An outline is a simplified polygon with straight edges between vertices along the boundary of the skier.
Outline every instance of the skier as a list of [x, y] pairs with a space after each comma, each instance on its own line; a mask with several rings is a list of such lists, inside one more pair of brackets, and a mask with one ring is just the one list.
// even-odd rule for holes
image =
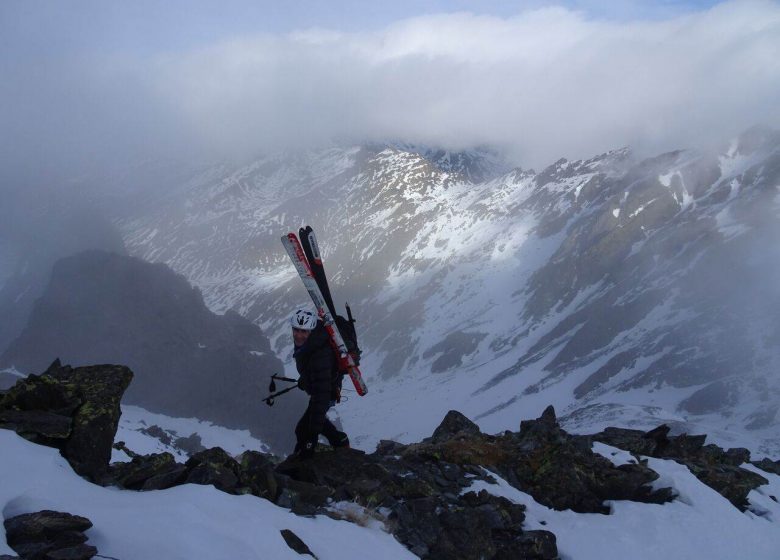
[[342, 375], [339, 371], [338, 359], [324, 325], [313, 312], [307, 309], [298, 309], [291, 315], [291, 321], [296, 367], [300, 376], [298, 386], [310, 396], [309, 403], [295, 430], [297, 441], [294, 453], [303, 460], [313, 456], [320, 433], [324, 435], [332, 447], [349, 447], [349, 440], [347, 434], [338, 430], [326, 416], [327, 411], [340, 399]]

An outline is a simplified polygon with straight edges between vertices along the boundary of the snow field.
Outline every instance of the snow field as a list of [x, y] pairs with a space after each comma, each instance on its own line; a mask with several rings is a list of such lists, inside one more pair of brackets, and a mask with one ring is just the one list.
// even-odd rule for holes
[[[47, 509], [67, 512], [89, 518], [95, 526], [86, 532], [88, 543], [97, 547], [100, 555], [130, 560], [157, 558], [163, 560], [213, 560], [263, 558], [299, 560], [300, 555], [289, 548], [279, 531], [288, 528], [301, 538], [319, 558], [324, 560], [411, 559], [415, 557], [392, 537], [375, 526], [365, 527], [321, 516], [312, 518], [300, 517], [267, 501], [250, 495], [233, 497], [210, 486], [185, 485], [161, 491], [139, 492], [99, 487], [77, 476], [56, 450], [30, 443], [10, 431], [0, 429], [0, 446], [3, 450], [3, 460], [0, 464], [0, 504], [4, 518]], [[15, 554], [6, 543], [4, 530], [1, 526], [0, 554]]]

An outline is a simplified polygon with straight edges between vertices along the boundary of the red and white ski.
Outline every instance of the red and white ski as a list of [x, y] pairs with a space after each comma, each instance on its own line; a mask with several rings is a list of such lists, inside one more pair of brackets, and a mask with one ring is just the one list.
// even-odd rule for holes
[[368, 392], [360, 370], [349, 353], [340, 333], [336, 327], [334, 318], [330, 311], [323, 295], [318, 285], [300, 242], [295, 233], [290, 233], [280, 239], [283, 244], [315, 306], [319, 317], [323, 322], [332, 344], [338, 355], [340, 369], [347, 372], [351, 379], [358, 394], [362, 397]]

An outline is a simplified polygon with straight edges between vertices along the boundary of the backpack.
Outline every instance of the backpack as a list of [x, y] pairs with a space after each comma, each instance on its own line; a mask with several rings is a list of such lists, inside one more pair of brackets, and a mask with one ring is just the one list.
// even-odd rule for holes
[[354, 320], [347, 319], [340, 315], [336, 315], [335, 322], [339, 332], [346, 346], [356, 365], [359, 365], [362, 352], [358, 345], [356, 330], [354, 324]]

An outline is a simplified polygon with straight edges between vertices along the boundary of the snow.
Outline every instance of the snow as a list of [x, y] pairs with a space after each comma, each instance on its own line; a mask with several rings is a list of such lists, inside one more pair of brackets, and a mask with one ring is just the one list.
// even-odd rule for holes
[[620, 215], [621, 210], [618, 208], [612, 210], [612, 215], [616, 218], [618, 218]]
[[23, 373], [19, 371], [13, 366], [8, 368], [0, 369], [0, 373], [5, 373], [21, 378], [25, 377], [27, 376]]
[[662, 175], [659, 175], [658, 178], [659, 182], [665, 187], [669, 188], [671, 185], [671, 181], [674, 175], [677, 174], [677, 171], [673, 171]]
[[749, 227], [747, 225], [740, 223], [733, 218], [730, 206], [725, 206], [722, 210], [717, 213], [715, 217], [718, 230], [724, 237], [727, 240], [732, 239], [749, 231]]
[[673, 461], [648, 458], [648, 466], [661, 476], [654, 487], [672, 487], [679, 496], [673, 502], [661, 505], [622, 501], [608, 501], [612, 511], [610, 515], [576, 513], [569, 510], [556, 511], [539, 504], [529, 495], [514, 488], [495, 473], [487, 471], [496, 481], [496, 485], [477, 480], [463, 492], [485, 490], [495, 495], [504, 497], [527, 508], [524, 529], [550, 531], [555, 534], [561, 558], [567, 560], [601, 560], [605, 558], [630, 558], [634, 560], [656, 560], [660, 558], [684, 558], [688, 560], [732, 560], [736, 558], [750, 558], [756, 560], [775, 560], [780, 548], [780, 527], [777, 520], [780, 513], [780, 505], [766, 496], [779, 489], [780, 477], [758, 471], [772, 482], [749, 495], [750, 502], [758, 504], [761, 496], [760, 507], [769, 510], [764, 516], [758, 516], [751, 512], [742, 513], [719, 494], [696, 479], [686, 467]]
[[[128, 449], [140, 454], [168, 452], [172, 454], [179, 460], [187, 460], [187, 454], [176, 448], [165, 444], [158, 439], [143, 433], [139, 430], [155, 425], [170, 433], [175, 433], [174, 437], [187, 437], [194, 433], [199, 434], [204, 447], [209, 448], [218, 446], [234, 456], [249, 450], [268, 452], [267, 444], [251, 436], [249, 430], [235, 430], [215, 425], [209, 422], [191, 418], [178, 418], [150, 412], [137, 406], [122, 405], [122, 411], [115, 441], [123, 441]], [[112, 461], [125, 461], [129, 460], [123, 451], [113, 450]]]
[[[47, 509], [66, 512], [87, 517], [95, 524], [86, 534], [90, 544], [97, 547], [100, 555], [129, 560], [160, 558], [167, 560], [223, 560], [227, 558], [265, 558], [298, 560], [301, 556], [286, 545], [279, 531], [289, 528], [303, 540], [318, 557], [324, 560], [409, 559], [416, 558], [390, 535], [375, 527], [366, 527], [321, 516], [310, 518], [297, 516], [267, 501], [250, 495], [234, 496], [219, 491], [211, 486], [185, 485], [162, 491], [138, 492], [101, 487], [90, 483], [77, 476], [56, 450], [30, 443], [10, 431], [0, 429], [0, 446], [3, 450], [3, 459], [0, 463], [0, 504], [4, 518]], [[15, 554], [6, 543], [4, 528], [0, 528], [0, 554]]]

